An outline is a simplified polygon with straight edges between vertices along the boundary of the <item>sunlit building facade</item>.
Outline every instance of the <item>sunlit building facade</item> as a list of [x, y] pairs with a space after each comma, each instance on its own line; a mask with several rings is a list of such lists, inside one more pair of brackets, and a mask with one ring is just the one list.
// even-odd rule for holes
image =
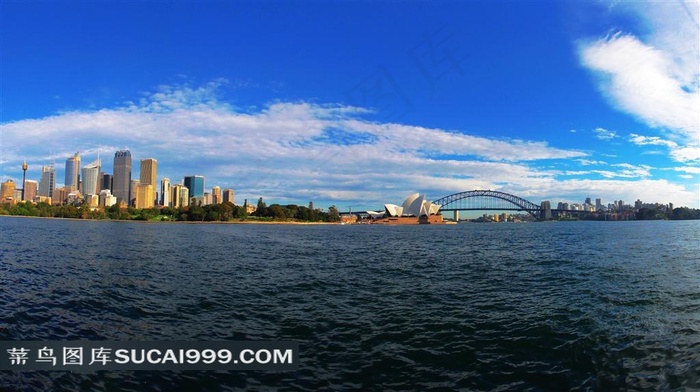
[[128, 204], [131, 200], [131, 190], [132, 160], [130, 150], [120, 150], [115, 153], [114, 162], [114, 169], [112, 194], [116, 197], [118, 202], [123, 201]]
[[65, 166], [65, 177], [64, 186], [69, 187], [73, 190], [78, 190], [79, 182], [79, 175], [81, 159], [78, 151], [74, 156], [67, 159]]
[[97, 195], [99, 192], [99, 176], [101, 165], [99, 158], [97, 160], [83, 167], [82, 172], [82, 193], [85, 195], [90, 195], [92, 194]]
[[42, 166], [42, 172], [39, 184], [38, 193], [41, 196], [49, 197], [53, 198], [54, 194], [56, 176], [56, 172], [53, 163], [52, 165]]

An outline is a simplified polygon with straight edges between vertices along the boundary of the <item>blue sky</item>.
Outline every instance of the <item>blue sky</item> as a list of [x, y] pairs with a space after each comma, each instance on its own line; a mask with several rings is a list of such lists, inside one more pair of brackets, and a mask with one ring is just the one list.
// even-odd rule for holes
[[28, 179], [39, 179], [41, 167], [56, 157], [59, 184], [63, 179], [65, 159], [80, 150], [84, 164], [94, 160], [99, 150], [104, 171], [111, 172], [114, 151], [128, 147], [134, 159], [157, 158], [158, 175], [179, 183], [184, 175], [205, 175], [207, 189], [215, 185], [237, 190], [236, 200], [264, 198], [269, 202], [306, 204], [312, 199], [317, 206], [362, 209], [402, 202], [407, 195], [418, 191], [433, 199], [464, 190], [494, 189], [512, 193], [538, 203], [542, 200], [581, 202], [587, 197], [612, 200], [658, 202], [700, 207], [700, 63], [698, 3], [670, 2], [547, 2], [386, 3], [374, 4], [175, 2], [0, 2], [1, 94], [0, 178], [21, 180], [21, 161], [29, 161]]

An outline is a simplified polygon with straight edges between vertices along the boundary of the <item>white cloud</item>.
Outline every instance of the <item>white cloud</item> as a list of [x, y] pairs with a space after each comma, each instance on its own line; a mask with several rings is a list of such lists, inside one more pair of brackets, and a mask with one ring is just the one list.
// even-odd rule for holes
[[680, 2], [635, 2], [614, 4], [613, 11], [632, 12], [645, 24], [649, 34], [638, 36], [623, 32], [604, 38], [586, 42], [580, 45], [580, 55], [582, 63], [598, 75], [601, 90], [617, 108], [635, 116], [674, 140], [663, 140], [657, 136], [645, 137], [636, 144], [655, 144], [669, 146], [672, 159], [688, 161], [698, 156], [694, 150], [700, 146], [700, 48], [698, 21], [699, 8], [697, 2]]
[[693, 161], [700, 162], [700, 147], [683, 147], [672, 150], [671, 155], [673, 159], [679, 162], [686, 162]]
[[596, 132], [596, 137], [601, 140], [611, 140], [617, 137], [616, 133], [614, 131], [610, 131], [600, 127], [599, 127], [594, 130], [595, 134]]
[[582, 165], [586, 166], [591, 165], [607, 165], [607, 163], [603, 161], [592, 160], [584, 159], [579, 159], [575, 160], [577, 161]]
[[601, 80], [602, 90], [623, 110], [639, 117], [653, 127], [665, 127], [678, 131], [687, 137], [698, 138], [698, 116], [696, 107], [700, 107], [700, 96], [697, 91], [687, 91], [689, 85], [693, 84], [692, 80], [686, 80], [686, 75], [678, 75], [674, 70], [672, 53], [665, 52], [640, 42], [637, 38], [629, 35], [617, 35], [585, 46], [582, 52], [582, 60], [586, 66], [605, 75]]
[[676, 142], [662, 139], [657, 136], [645, 136], [634, 134], [630, 134], [629, 140], [636, 145], [656, 145], [668, 147], [670, 150], [670, 154], [672, 159], [678, 162], [685, 162], [700, 161], [700, 147], [690, 146], [679, 146]]
[[[31, 119], [2, 124], [3, 141], [0, 167], [5, 177], [12, 173], [21, 175], [20, 165], [25, 156], [30, 162], [29, 178], [37, 177], [41, 166], [48, 163], [50, 153], [57, 157], [58, 179], [62, 179], [63, 160], [77, 150], [82, 152], [84, 161], [90, 161], [100, 151], [105, 171], [111, 172], [111, 156], [117, 149], [130, 148], [135, 161], [149, 156], [159, 160], [159, 177], [168, 176], [174, 184], [185, 175], [198, 174], [206, 176], [206, 188], [217, 185], [236, 189], [237, 202], [262, 196], [269, 202], [320, 203], [374, 207], [386, 201], [400, 202], [409, 193], [420, 191], [432, 198], [470, 189], [494, 189], [508, 191], [536, 202], [551, 196], [555, 200], [583, 190], [603, 195], [628, 195], [620, 186], [638, 190], [635, 180], [648, 181], [650, 166], [628, 164], [609, 165], [605, 162], [586, 159], [583, 152], [552, 147], [545, 142], [516, 139], [493, 139], [464, 134], [454, 131], [400, 124], [368, 122], [361, 117], [368, 110], [349, 106], [312, 104], [304, 102], [277, 102], [255, 110], [242, 111], [218, 101], [214, 86], [178, 89], [164, 86], [138, 103], [129, 103], [126, 107], [85, 112], [70, 112], [39, 119]], [[611, 170], [565, 172], [539, 167], [537, 163], [553, 159], [588, 165], [607, 165]], [[677, 197], [669, 198], [680, 205], [689, 198], [681, 186], [670, 184]], [[585, 175], [603, 176], [599, 180], [561, 179], [557, 176]], [[668, 183], [644, 182], [650, 186]], [[135, 162], [134, 177], [139, 172]]]
[[696, 174], [700, 174], [700, 167], [693, 167], [688, 166], [684, 167], [678, 167], [672, 168], [676, 171], [679, 171], [687, 173]]
[[105, 171], [111, 171], [111, 156], [117, 149], [130, 148], [135, 161], [134, 176], [138, 170], [137, 160], [153, 156], [159, 163], [159, 177], [168, 176], [175, 184], [185, 175], [200, 174], [207, 176], [207, 186], [217, 185], [238, 189], [238, 197], [291, 199], [295, 197], [345, 201], [354, 196], [366, 203], [371, 195], [378, 200], [393, 194], [399, 198], [418, 190], [440, 197], [448, 193], [473, 188], [495, 188], [497, 183], [514, 183], [553, 177], [555, 173], [530, 167], [530, 162], [548, 159], [566, 159], [586, 156], [583, 152], [552, 147], [541, 141], [484, 138], [452, 131], [400, 124], [368, 122], [360, 117], [369, 110], [350, 106], [313, 104], [305, 102], [277, 102], [261, 108], [241, 111], [218, 99], [216, 91], [222, 80], [199, 87], [179, 86], [160, 86], [157, 91], [122, 107], [92, 111], [73, 111], [38, 119], [30, 119], [2, 124], [3, 144], [1, 152], [5, 163], [1, 167], [3, 174], [17, 172], [14, 164], [27, 156], [36, 177], [41, 166], [48, 163], [49, 155], [57, 157], [58, 179], [62, 178], [63, 159], [79, 150], [87, 162], [100, 150]]

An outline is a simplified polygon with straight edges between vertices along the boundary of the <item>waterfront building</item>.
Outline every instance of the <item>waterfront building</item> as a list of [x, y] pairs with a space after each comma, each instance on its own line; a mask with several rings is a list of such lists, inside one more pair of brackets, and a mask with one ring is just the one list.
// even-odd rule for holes
[[39, 195], [38, 195], [33, 199], [34, 203], [42, 203], [42, 202], [46, 203], [50, 205], [52, 204], [52, 198], [50, 197]]
[[99, 207], [99, 195], [97, 194], [88, 194], [90, 195], [85, 195], [85, 203], [93, 210]]
[[203, 197], [202, 200], [202, 205], [208, 205], [212, 204], [212, 194], [207, 192], [205, 192]]
[[112, 192], [118, 201], [123, 201], [128, 204], [131, 200], [131, 172], [132, 160], [130, 150], [120, 150], [115, 153], [114, 162], [114, 172]]
[[595, 209], [597, 211], [605, 210], [605, 208], [600, 198], [596, 198], [596, 202]]
[[182, 207], [186, 207], [190, 205], [190, 197], [189, 190], [186, 186], [182, 186], [180, 189], [179, 196], [179, 205]]
[[223, 202], [230, 202], [231, 204], [235, 204], [235, 191], [231, 189], [225, 189], [223, 193]]
[[112, 191], [113, 187], [113, 177], [112, 175], [107, 173], [101, 172], [99, 178], [100, 178], [100, 182], [99, 191], [105, 190], [106, 189]]
[[100, 191], [99, 196], [99, 200], [98, 202], [100, 207], [108, 208], [117, 203], [117, 201], [116, 197], [112, 195], [110, 190], [108, 189], [104, 189]]
[[212, 192], [211, 194], [212, 198], [211, 203], [214, 204], [219, 204], [223, 202], [222, 198], [221, 189], [219, 186], [215, 186], [212, 188]]
[[135, 207], [140, 209], [147, 208], [153, 208], [155, 200], [155, 187], [151, 184], [147, 184], [139, 183], [135, 188]]
[[204, 196], [205, 180], [204, 176], [195, 175], [193, 176], [187, 176], [184, 178], [183, 185], [188, 189], [190, 197], [201, 198], [205, 197]]
[[136, 194], [135, 194], [137, 186], [140, 184], [140, 180], [132, 179], [130, 183], [130, 190], [131, 198], [128, 204], [130, 206], [135, 206], [135, 202]]
[[172, 201], [171, 203], [173, 208], [179, 208], [189, 206], [189, 190], [181, 184], [176, 184], [171, 187], [171, 192], [170, 196]]
[[428, 201], [425, 196], [416, 193], [407, 197], [401, 206], [390, 204], [384, 204], [384, 213], [372, 211], [366, 211], [373, 223], [386, 224], [440, 224], [444, 223], [442, 216], [439, 212], [441, 206]]
[[86, 195], [90, 195], [92, 194], [97, 195], [99, 191], [98, 184], [101, 163], [99, 158], [91, 163], [83, 167], [82, 172], [82, 193]]
[[55, 182], [56, 172], [53, 164], [46, 166], [42, 166], [42, 172], [39, 184], [38, 195], [53, 198], [54, 194], [54, 190], [56, 186]]
[[164, 177], [161, 181], [160, 205], [167, 207], [171, 207], [171, 187], [169, 178]]
[[65, 186], [60, 188], [56, 188], [54, 191], [54, 196], [52, 199], [52, 204], [55, 205], [61, 205], [65, 203], [70, 192], [70, 188]]
[[[249, 215], [253, 213], [257, 210], [257, 206], [250, 203], [249, 204], [246, 198], [244, 201], [244, 207], [247, 215], [248, 214]], [[313, 202], [310, 202], [310, 207], [313, 207]]]
[[180, 203], [179, 203], [182, 184], [175, 184], [171, 186], [170, 196], [171, 198], [171, 204], [170, 202], [172, 208], [180, 208]]
[[34, 180], [25, 180], [24, 191], [24, 200], [26, 200], [33, 201], [37, 195], [38, 186], [38, 182]]
[[[73, 190], [68, 193], [66, 200], [66, 204], [75, 204], [79, 203], [83, 200], [84, 200], [82, 195], [79, 191], [75, 190]], [[66, 187], [66, 188], [71, 189], [71, 188]]]
[[[541, 204], [541, 219], [544, 220], [550, 220], [552, 217], [551, 205], [550, 201], [542, 201]], [[590, 198], [586, 200], [590, 201]]]
[[149, 158], [140, 160], [140, 177], [139, 179], [141, 184], [148, 184], [152, 185], [155, 189], [157, 179], [157, 160], [152, 158]]
[[17, 188], [15, 183], [12, 179], [8, 179], [0, 185], [0, 193], [1, 197], [0, 202], [5, 203], [12, 203], [14, 204], [16, 200], [15, 196], [15, 192]]
[[78, 151], [74, 156], [67, 159], [65, 166], [65, 177], [64, 186], [69, 187], [73, 190], [78, 190], [79, 184], [80, 179], [79, 178], [80, 165], [81, 159]]

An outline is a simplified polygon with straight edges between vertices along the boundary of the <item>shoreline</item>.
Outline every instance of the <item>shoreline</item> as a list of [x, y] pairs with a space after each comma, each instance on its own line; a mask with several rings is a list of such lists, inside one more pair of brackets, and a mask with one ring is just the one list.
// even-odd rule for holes
[[6, 217], [15, 218], [45, 219], [58, 220], [82, 221], [89, 222], [121, 222], [147, 224], [250, 224], [279, 225], [340, 225], [340, 222], [306, 222], [284, 221], [259, 221], [251, 220], [211, 221], [155, 221], [133, 220], [100, 219], [65, 218], [57, 217], [43, 217], [35, 216], [13, 215], [0, 215], [0, 218]]

